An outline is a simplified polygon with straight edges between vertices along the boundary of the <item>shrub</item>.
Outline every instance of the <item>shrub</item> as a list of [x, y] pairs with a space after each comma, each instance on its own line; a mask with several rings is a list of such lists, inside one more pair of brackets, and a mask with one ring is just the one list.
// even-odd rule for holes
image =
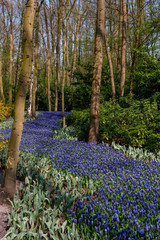
[[[151, 151], [157, 151], [160, 147], [159, 148], [160, 128], [160, 115], [157, 102], [155, 101], [150, 102], [150, 98], [149, 100], [137, 101], [130, 100], [129, 102], [121, 101], [122, 106], [115, 101], [113, 102], [106, 102], [102, 105], [100, 105], [100, 131], [101, 141], [107, 142], [111, 144], [114, 141], [119, 144], [128, 146], [137, 147], [143, 147]], [[72, 111], [66, 118], [67, 125], [76, 127], [79, 140], [87, 140], [88, 136], [89, 122], [89, 109], [84, 111]]]

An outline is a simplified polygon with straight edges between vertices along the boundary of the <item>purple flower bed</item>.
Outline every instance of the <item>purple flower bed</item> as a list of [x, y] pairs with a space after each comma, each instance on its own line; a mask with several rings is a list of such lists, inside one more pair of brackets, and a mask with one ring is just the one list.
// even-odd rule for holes
[[[88, 196], [88, 199], [75, 199], [74, 208], [67, 210], [72, 222], [76, 223], [83, 233], [87, 232], [88, 236], [92, 237], [96, 236], [101, 239], [160, 239], [160, 162], [153, 162], [149, 163], [145, 162], [127, 159], [121, 153], [101, 144], [96, 145], [78, 141], [53, 139], [53, 130], [59, 127], [58, 120], [61, 119], [61, 112], [43, 112], [33, 121], [25, 121], [20, 150], [22, 151], [28, 151], [49, 157], [49, 165], [56, 166], [60, 171], [69, 172], [74, 175], [78, 175], [86, 179], [92, 179], [97, 186], [97, 191], [95, 196]], [[6, 134], [6, 138], [9, 138], [10, 130], [1, 130], [0, 133]]]

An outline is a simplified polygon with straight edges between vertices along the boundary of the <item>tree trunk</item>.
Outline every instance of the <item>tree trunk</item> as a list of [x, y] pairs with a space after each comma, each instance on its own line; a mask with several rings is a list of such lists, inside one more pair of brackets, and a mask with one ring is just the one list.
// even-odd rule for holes
[[63, 62], [62, 77], [62, 115], [63, 127], [65, 127], [65, 114], [64, 99], [64, 93], [65, 77], [65, 24], [64, 20], [65, 22], [64, 17], [64, 0], [63, 2], [62, 17], [62, 23], [63, 39], [63, 43], [62, 41], [63, 47]]
[[15, 71], [15, 78], [14, 93], [14, 98], [16, 98], [16, 93], [18, 82], [19, 69], [19, 65], [21, 60], [20, 58], [21, 54], [22, 42], [23, 26], [24, 12], [24, 8], [25, 8], [24, 4], [24, 0], [22, 0], [22, 11], [21, 18], [20, 29], [18, 49], [17, 60], [15, 68], [16, 68]]
[[51, 63], [52, 75], [53, 83], [55, 79], [55, 57], [54, 56], [55, 52], [54, 54], [55, 48], [55, 36], [53, 26], [53, 20], [52, 17], [50, 21], [51, 29], [51, 42], [52, 46], [51, 55]]
[[28, 104], [26, 116], [27, 118], [30, 117], [31, 117], [32, 109], [32, 93], [34, 78], [34, 56], [33, 58], [32, 65], [32, 69], [30, 79], [30, 85], [29, 94], [30, 92], [29, 97]]
[[115, 99], [116, 94], [115, 87], [114, 78], [113, 71], [113, 67], [112, 63], [111, 56], [108, 46], [107, 37], [106, 28], [105, 31], [104, 35], [105, 37], [104, 36], [105, 40], [105, 44], [106, 52], [108, 59], [109, 65], [110, 77], [112, 92], [112, 99]]
[[66, 13], [67, 16], [66, 21], [66, 70], [67, 68], [66, 73], [66, 82], [68, 87], [70, 85], [69, 72], [69, 58], [68, 54], [69, 54], [68, 42], [68, 38], [69, 24], [69, 19], [68, 10], [69, 0], [67, 0], [67, 4]]
[[48, 107], [50, 112], [51, 110], [51, 97], [50, 82], [50, 64], [51, 66], [50, 59], [50, 48], [49, 37], [48, 22], [46, 12], [46, 8], [44, 3], [44, 8], [45, 22], [46, 26], [47, 40], [47, 78], [48, 94]]
[[[133, 40], [134, 42], [134, 47], [135, 49], [139, 49], [141, 47], [142, 43], [142, 27], [143, 23], [144, 7], [144, 0], [137, 0], [137, 23], [136, 30], [137, 28], [135, 39]], [[138, 56], [136, 51], [134, 51], [132, 55], [132, 63], [131, 67], [130, 82], [130, 86], [129, 91], [131, 95], [133, 91], [133, 76], [134, 74], [135, 64], [138, 60]]]
[[39, 14], [40, 6], [36, 12], [36, 25], [35, 42], [35, 59], [34, 76], [33, 86], [32, 93], [32, 118], [35, 119], [36, 115], [36, 97], [37, 85], [38, 69], [38, 62], [39, 64], [38, 56], [39, 40]]
[[23, 53], [22, 60], [20, 76], [17, 93], [16, 95], [15, 106], [14, 120], [12, 128], [11, 138], [10, 139], [7, 158], [5, 170], [5, 180], [4, 184], [7, 191], [9, 193], [13, 196], [16, 190], [16, 171], [19, 154], [19, 148], [23, 129], [24, 117], [25, 101], [28, 87], [29, 79], [31, 73], [32, 61], [32, 50], [33, 52], [32, 45], [32, 36], [35, 14], [38, 0], [28, 0], [26, 4], [26, 10], [24, 18], [24, 24], [23, 28], [22, 55]]
[[122, 46], [121, 63], [121, 81], [120, 86], [121, 94], [119, 95], [124, 96], [125, 79], [126, 77], [126, 60], [125, 62], [126, 54], [126, 31], [127, 17], [126, 4], [126, 0], [122, 0], [122, 8], [123, 16], [122, 33]]
[[77, 23], [76, 32], [74, 42], [74, 49], [73, 60], [72, 65], [71, 76], [71, 80], [70, 80], [72, 84], [73, 79], [73, 76], [75, 68], [76, 61], [77, 51], [77, 45], [78, 37], [80, 26], [80, 20], [81, 6], [81, 0], [79, 0], [78, 12], [78, 16]]
[[3, 89], [3, 81], [2, 76], [1, 63], [1, 54], [0, 56], [0, 100], [3, 102], [5, 102], [5, 99]]
[[96, 26], [95, 45], [95, 53], [94, 66], [92, 84], [91, 100], [90, 113], [90, 118], [89, 137], [89, 142], [92, 142], [97, 143], [99, 136], [99, 109], [100, 95], [101, 77], [103, 58], [103, 40], [105, 21], [105, 0], [97, 0], [97, 15]]
[[58, 13], [56, 14], [58, 14], [57, 19], [58, 17], [57, 22], [57, 41], [56, 52], [57, 56], [56, 67], [56, 72], [55, 87], [55, 111], [59, 110], [58, 109], [58, 84], [60, 84], [60, 47], [61, 31], [61, 24], [60, 9], [61, 5], [60, 7], [60, 2], [61, 1], [57, 0], [57, 9]]
[[12, 0], [11, 1], [11, 5], [10, 20], [10, 55], [9, 70], [9, 103], [11, 106], [12, 102], [12, 84], [13, 78], [12, 80], [13, 76], [13, 28], [12, 24], [13, 14], [13, 5]]
[[122, 46], [122, 23], [123, 19], [122, 10], [122, 0], [119, 0], [119, 12], [120, 10], [119, 19], [119, 23], [118, 38], [118, 45], [117, 54], [118, 52], [117, 59], [117, 72], [118, 76], [117, 76], [120, 83], [121, 64], [121, 60]]

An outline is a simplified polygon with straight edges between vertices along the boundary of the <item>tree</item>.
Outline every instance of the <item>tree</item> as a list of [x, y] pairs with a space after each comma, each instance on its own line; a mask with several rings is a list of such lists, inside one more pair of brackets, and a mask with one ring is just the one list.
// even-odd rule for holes
[[14, 117], [14, 121], [13, 123], [11, 136], [9, 144], [6, 164], [5, 171], [5, 179], [4, 184], [7, 191], [9, 193], [12, 195], [15, 193], [16, 189], [16, 170], [18, 161], [19, 153], [19, 148], [23, 129], [24, 117], [25, 101], [28, 87], [29, 79], [31, 73], [32, 61], [32, 35], [35, 15], [37, 6], [38, 0], [27, 0], [26, 5], [26, 9], [24, 17], [23, 35], [22, 48], [22, 59], [20, 76], [15, 102]]
[[97, 0], [97, 14], [96, 25], [95, 44], [95, 53], [94, 66], [92, 84], [91, 100], [90, 113], [90, 117], [89, 136], [89, 142], [92, 142], [97, 143], [99, 136], [99, 107], [100, 95], [101, 77], [103, 58], [103, 41], [105, 21], [105, 0]]
[[63, 127], [65, 127], [65, 113], [64, 98], [64, 93], [65, 77], [65, 28], [64, 13], [64, 0], [63, 0], [62, 13], [62, 27], [63, 37], [62, 41], [63, 49], [63, 61], [62, 76], [62, 89], [61, 87], [62, 93], [62, 113]]
[[108, 46], [107, 37], [106, 28], [105, 30], [105, 34], [104, 39], [105, 37], [105, 43], [106, 53], [108, 58], [109, 68], [110, 73], [110, 77], [112, 92], [112, 99], [115, 99], [116, 94], [115, 87], [114, 79], [113, 68], [111, 57], [111, 56]]
[[3, 89], [3, 82], [2, 77], [1, 64], [1, 54], [0, 57], [0, 100], [2, 100], [2, 102], [5, 102], [4, 94]]
[[9, 77], [9, 103], [11, 106], [12, 102], [12, 86], [13, 70], [13, 26], [12, 22], [13, 14], [13, 4], [12, 0], [11, 1], [11, 5], [10, 20], [10, 55], [9, 74], [10, 72]]
[[51, 98], [50, 83], [50, 67], [51, 63], [50, 58], [50, 49], [49, 36], [48, 21], [46, 11], [46, 4], [44, 4], [44, 10], [45, 22], [46, 26], [47, 40], [47, 81], [48, 97], [48, 107], [50, 112], [51, 110]]
[[36, 97], [37, 85], [38, 69], [38, 62], [39, 64], [38, 56], [39, 40], [39, 13], [41, 6], [43, 2], [42, 0], [41, 3], [37, 10], [36, 11], [35, 26], [36, 24], [35, 33], [35, 56], [34, 54], [35, 59], [34, 74], [34, 78], [32, 92], [32, 118], [35, 119], [36, 115]]
[[123, 15], [122, 32], [122, 46], [121, 63], [121, 81], [120, 86], [121, 92], [121, 96], [124, 96], [125, 79], [126, 77], [126, 60], [125, 62], [126, 54], [126, 31], [127, 17], [126, 0], [121, 0], [122, 2], [122, 11]]
[[56, 62], [56, 71], [55, 88], [55, 111], [59, 110], [58, 109], [58, 84], [60, 84], [60, 47], [61, 31], [61, 15], [60, 17], [61, 11], [61, 4], [60, 0], [57, 0], [57, 38], [56, 53], [57, 57]]
[[80, 26], [81, 9], [81, 0], [79, 0], [78, 5], [78, 13], [77, 11], [78, 16], [76, 30], [74, 41], [74, 49], [73, 58], [72, 65], [71, 74], [71, 78], [70, 82], [72, 83], [73, 79], [73, 76], [76, 62], [77, 50], [77, 45], [78, 37]]

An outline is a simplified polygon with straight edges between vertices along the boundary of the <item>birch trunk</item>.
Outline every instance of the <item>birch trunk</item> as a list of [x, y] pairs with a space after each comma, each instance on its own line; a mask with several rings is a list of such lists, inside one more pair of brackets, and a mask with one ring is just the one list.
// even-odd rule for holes
[[34, 56], [33, 58], [32, 65], [32, 69], [30, 79], [30, 85], [29, 94], [30, 92], [29, 97], [28, 104], [26, 116], [27, 118], [30, 117], [31, 117], [32, 109], [32, 93], [34, 78]]

